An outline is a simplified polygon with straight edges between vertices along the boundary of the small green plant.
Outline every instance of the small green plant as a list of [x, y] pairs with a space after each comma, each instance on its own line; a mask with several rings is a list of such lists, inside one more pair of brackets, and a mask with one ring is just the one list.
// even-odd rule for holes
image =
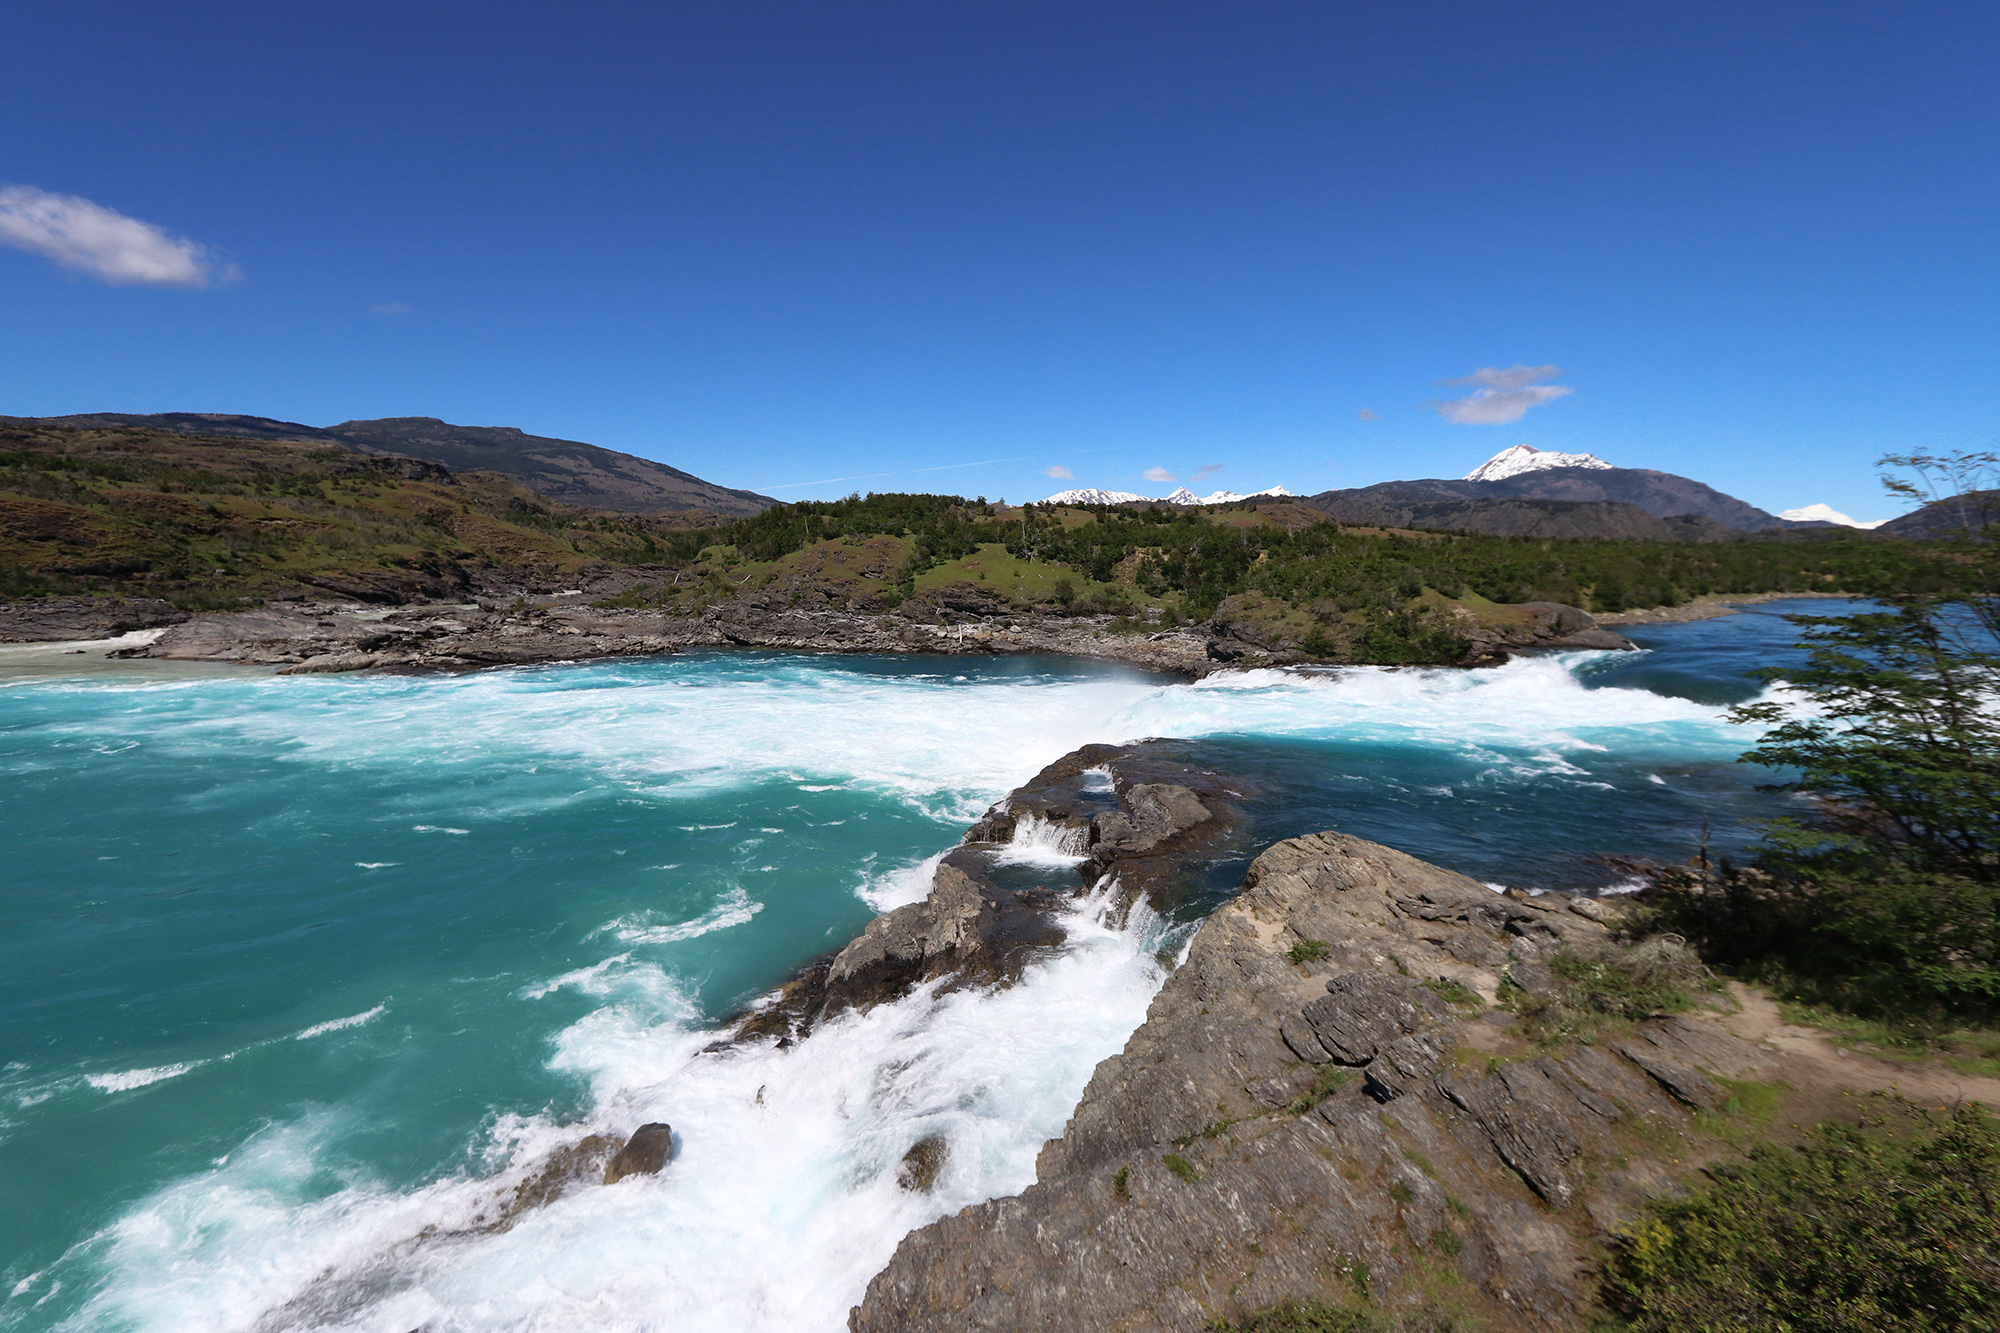
[[1407, 1184], [1401, 1181], [1397, 1181], [1391, 1186], [1390, 1193], [1391, 1197], [1399, 1204], [1407, 1204], [1413, 1202], [1414, 1194]]
[[1189, 1159], [1178, 1153], [1171, 1152], [1164, 1155], [1161, 1160], [1166, 1167], [1182, 1180], [1190, 1183], [1198, 1179], [1199, 1175], [1198, 1169]]
[[1321, 1067], [1317, 1072], [1314, 1083], [1303, 1093], [1289, 1104], [1286, 1109], [1293, 1115], [1305, 1114], [1352, 1079], [1353, 1075], [1349, 1070], [1330, 1065]]
[[1477, 993], [1456, 979], [1442, 977], [1423, 982], [1425, 986], [1453, 1006], [1469, 1008], [1484, 1008], [1484, 1001]]
[[1297, 965], [1304, 966], [1320, 961], [1329, 956], [1332, 947], [1325, 941], [1311, 938], [1304, 938], [1293, 944], [1288, 951], [1289, 960]]
[[1122, 1201], [1129, 1201], [1130, 1197], [1129, 1182], [1129, 1168], [1121, 1166], [1113, 1176], [1113, 1187], [1115, 1196]]
[[1433, 1165], [1424, 1154], [1410, 1149], [1404, 1149], [1403, 1156], [1427, 1176], [1435, 1179], [1437, 1174]]
[[1450, 1257], [1457, 1257], [1463, 1250], [1463, 1240], [1458, 1232], [1449, 1227], [1443, 1227], [1436, 1231], [1431, 1238], [1431, 1245], [1442, 1253]]

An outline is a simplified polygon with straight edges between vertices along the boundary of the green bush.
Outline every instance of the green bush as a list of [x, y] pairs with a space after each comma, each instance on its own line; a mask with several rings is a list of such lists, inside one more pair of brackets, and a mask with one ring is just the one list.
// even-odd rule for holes
[[1713, 1169], [1710, 1184], [1682, 1199], [1657, 1201], [1616, 1251], [1605, 1273], [1602, 1299], [1632, 1333], [1703, 1333], [1746, 1329], [1785, 1333], [1874, 1333], [1994, 1329], [2000, 1304], [2000, 1125], [1971, 1105], [1928, 1115], [1907, 1105], [1863, 1128], [1828, 1123], [1798, 1147], [1760, 1146], [1741, 1163]]

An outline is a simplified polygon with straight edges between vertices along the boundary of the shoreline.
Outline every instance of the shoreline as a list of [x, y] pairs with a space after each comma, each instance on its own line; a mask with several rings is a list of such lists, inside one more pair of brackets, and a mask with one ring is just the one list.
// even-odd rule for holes
[[1855, 600], [1855, 594], [1819, 592], [1768, 592], [1764, 593], [1703, 596], [1677, 607], [1662, 607], [1596, 614], [1594, 618], [1599, 626], [1613, 627], [1687, 623], [1736, 615], [1738, 607], [1790, 600]]
[[[745, 647], [779, 651], [952, 656], [1054, 655], [1127, 666], [1195, 681], [1223, 668], [1368, 665], [1322, 660], [1246, 625], [1213, 621], [1187, 626], [1141, 626], [1109, 616], [1049, 616], [968, 606], [947, 593], [913, 600], [890, 611], [790, 604], [758, 593], [683, 616], [659, 610], [610, 607], [555, 597], [385, 607], [345, 602], [270, 602], [259, 608], [189, 615], [157, 604], [60, 602], [0, 604], [0, 643], [27, 653], [38, 647], [68, 657], [105, 642], [110, 658], [273, 667], [280, 674], [336, 673], [361, 670], [442, 671], [666, 654], [693, 648]], [[1555, 648], [1633, 648], [1631, 643], [1574, 608], [1535, 603], [1505, 624], [1466, 623], [1468, 652], [1456, 667], [1492, 665], [1519, 651]]]

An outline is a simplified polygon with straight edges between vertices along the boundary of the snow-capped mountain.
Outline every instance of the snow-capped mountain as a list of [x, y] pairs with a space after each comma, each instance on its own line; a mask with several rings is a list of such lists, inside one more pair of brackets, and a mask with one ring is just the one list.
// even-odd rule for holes
[[1051, 496], [1041, 503], [1049, 504], [1110, 505], [1148, 500], [1152, 498], [1140, 494], [1091, 488], [1068, 490]]
[[[1162, 498], [1165, 503], [1186, 507], [1232, 503], [1268, 497], [1289, 497], [1294, 494], [1281, 485], [1246, 495], [1224, 490], [1200, 498], [1184, 487]], [[1105, 505], [1149, 501], [1154, 498], [1134, 493], [1088, 488], [1067, 491], [1051, 496], [1041, 503], [1050, 504]]]
[[1189, 489], [1182, 487], [1164, 498], [1164, 502], [1183, 507], [1235, 503], [1266, 497], [1289, 497], [1294, 494], [1282, 486], [1274, 486], [1248, 495], [1226, 490], [1220, 490], [1204, 497], [1197, 497]]
[[1525, 445], [1516, 445], [1497, 454], [1464, 477], [1465, 481], [1499, 481], [1526, 473], [1559, 468], [1611, 469], [1613, 465], [1589, 453], [1573, 454], [1541, 450]]
[[1825, 522], [1865, 530], [1873, 530], [1889, 520], [1878, 520], [1871, 522], [1861, 522], [1821, 502], [1807, 506], [1781, 511], [1777, 516], [1781, 519], [1794, 522]]

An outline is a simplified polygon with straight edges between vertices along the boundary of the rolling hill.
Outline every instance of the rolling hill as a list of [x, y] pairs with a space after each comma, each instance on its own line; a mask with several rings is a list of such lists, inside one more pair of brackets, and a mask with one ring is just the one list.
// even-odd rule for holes
[[573, 505], [620, 513], [664, 515], [701, 511], [732, 518], [750, 516], [777, 502], [756, 492], [722, 487], [669, 465], [581, 442], [529, 435], [517, 428], [460, 426], [425, 417], [349, 421], [325, 428], [252, 416], [195, 413], [129, 414], [102, 413], [45, 418], [0, 417], [0, 423], [23, 427], [49, 426], [89, 429], [128, 427], [198, 436], [321, 443], [375, 456], [411, 457], [443, 465], [455, 472], [485, 471], [499, 473], [544, 496]]

